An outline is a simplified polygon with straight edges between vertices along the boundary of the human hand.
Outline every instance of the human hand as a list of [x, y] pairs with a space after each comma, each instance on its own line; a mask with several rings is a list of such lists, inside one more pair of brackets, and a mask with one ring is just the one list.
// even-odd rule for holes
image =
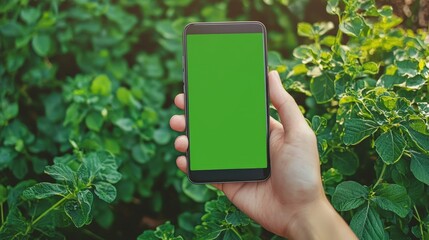
[[[317, 148], [317, 141], [314, 133], [307, 123], [294, 99], [284, 89], [277, 71], [271, 71], [269, 75], [269, 91], [271, 102], [278, 111], [281, 123], [270, 117], [270, 143], [271, 177], [263, 182], [228, 183], [212, 184], [225, 193], [232, 203], [266, 229], [278, 235], [295, 238], [309, 238], [314, 235], [323, 239], [324, 233], [316, 230], [326, 231], [328, 239], [333, 239], [333, 234], [338, 233], [339, 239], [344, 239], [345, 235], [350, 239], [355, 237], [352, 231], [332, 207], [325, 196], [321, 180], [319, 158]], [[169, 122], [172, 129], [181, 132], [185, 130], [186, 126], [184, 115], [174, 115]], [[189, 143], [186, 135], [178, 136], [175, 142], [175, 148], [181, 152], [186, 152]], [[179, 156], [176, 162], [181, 171], [187, 172], [187, 162], [185, 156]], [[175, 99], [175, 105], [184, 110], [184, 94], [178, 94]], [[339, 231], [335, 231], [328, 226], [326, 222], [317, 221], [331, 221]]]

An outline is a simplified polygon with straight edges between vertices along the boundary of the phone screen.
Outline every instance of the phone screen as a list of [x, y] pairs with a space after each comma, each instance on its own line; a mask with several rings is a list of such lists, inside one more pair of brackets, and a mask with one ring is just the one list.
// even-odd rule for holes
[[188, 125], [190, 165], [190, 170], [254, 169], [255, 168], [267, 168], [267, 123], [265, 70], [264, 35], [259, 33], [186, 34], [187, 45], [187, 57]]

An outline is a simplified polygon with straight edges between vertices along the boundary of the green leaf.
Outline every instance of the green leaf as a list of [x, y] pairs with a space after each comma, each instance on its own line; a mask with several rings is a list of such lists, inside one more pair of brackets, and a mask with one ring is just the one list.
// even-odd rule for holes
[[362, 30], [365, 26], [365, 24], [361, 17], [357, 16], [354, 17], [350, 19], [346, 19], [341, 22], [339, 26], [340, 30], [346, 34], [350, 36], [356, 37], [359, 36]]
[[131, 101], [132, 96], [131, 91], [124, 87], [120, 87], [116, 92], [116, 96], [119, 101], [120, 102], [125, 105], [129, 105]]
[[105, 182], [98, 182], [93, 184], [95, 187], [95, 194], [102, 200], [108, 203], [110, 203], [114, 201], [116, 197], [117, 194], [116, 189], [112, 184]]
[[183, 178], [182, 183], [182, 189], [185, 194], [196, 202], [204, 202], [212, 198], [214, 195], [213, 191], [209, 189], [204, 185], [198, 185], [190, 183], [190, 182], [187, 178]]
[[7, 188], [3, 185], [0, 184], [0, 204], [4, 203], [7, 199], [8, 193]]
[[68, 190], [67, 186], [59, 184], [53, 183], [43, 182], [35, 185], [23, 191], [23, 197], [26, 199], [42, 199], [53, 196], [60, 196], [64, 197], [68, 194]]
[[429, 185], [429, 155], [428, 155], [421, 153], [412, 151], [411, 154], [411, 162], [410, 169], [414, 176], [420, 181], [426, 184], [427, 185]]
[[154, 131], [154, 136], [153, 136], [156, 143], [163, 145], [168, 143], [170, 141], [171, 137], [170, 131], [165, 128], [159, 128]]
[[355, 214], [350, 222], [350, 226], [360, 240], [385, 239], [385, 236], [383, 224], [378, 213], [368, 204], [368, 205], [363, 208], [357, 212]]
[[327, 5], [326, 9], [327, 13], [332, 14], [332, 15], [339, 14], [340, 10], [338, 7], [339, 0], [329, 0], [327, 1]]
[[297, 28], [297, 32], [299, 36], [307, 37], [311, 39], [314, 38], [313, 33], [313, 28], [311, 24], [306, 22], [299, 22]]
[[41, 15], [41, 11], [39, 9], [35, 8], [27, 8], [20, 11], [20, 16], [22, 20], [28, 24], [31, 24], [36, 22], [40, 16]]
[[379, 66], [374, 62], [367, 62], [363, 64], [364, 73], [375, 74], [377, 74], [379, 70]]
[[385, 210], [394, 212], [394, 213], [403, 218], [410, 212], [411, 208], [411, 202], [410, 198], [407, 193], [405, 187], [395, 184], [379, 184], [375, 190], [375, 195], [372, 199], [378, 206]]
[[378, 125], [375, 121], [363, 119], [356, 118], [352, 118], [352, 119], [345, 120], [345, 129], [343, 138], [343, 142], [347, 145], [354, 145], [360, 142], [372, 134], [377, 130], [379, 126]]
[[415, 129], [407, 122], [404, 125], [407, 131], [407, 132], [415, 144], [421, 149], [427, 152], [429, 152], [429, 135], [422, 132]]
[[225, 234], [223, 239], [226, 240], [242, 240], [243, 238], [239, 235], [237, 235], [237, 233], [230, 229], [229, 229], [225, 231]]
[[330, 74], [322, 73], [323, 74], [319, 76], [312, 79], [310, 83], [310, 88], [311, 92], [318, 103], [324, 103], [329, 101], [334, 97], [335, 93], [335, 87], [333, 79], [328, 75]]
[[103, 74], [102, 74], [100, 75], [99, 75], [93, 80], [90, 88], [92, 93], [106, 96], [110, 94], [111, 92], [111, 81], [107, 75]]
[[126, 132], [130, 132], [133, 128], [134, 123], [133, 122], [131, 119], [127, 118], [120, 118], [122, 119], [118, 119], [115, 123], [115, 125], [116, 125], [124, 131]]
[[401, 61], [397, 61], [396, 64], [398, 68], [398, 74], [402, 76], [409, 77], [413, 77], [417, 75], [418, 71], [418, 65], [419, 65], [418, 61], [410, 60], [405, 60]]
[[406, 146], [406, 142], [400, 131], [397, 129], [389, 129], [388, 131], [383, 133], [376, 139], [375, 144], [376, 150], [379, 155], [383, 161], [387, 164], [392, 164], [399, 160], [404, 152]]
[[86, 126], [91, 130], [98, 132], [101, 128], [103, 124], [103, 118], [99, 112], [92, 112], [86, 116], [85, 121]]
[[34, 36], [32, 40], [32, 46], [34, 50], [39, 56], [43, 57], [47, 55], [50, 49], [51, 45], [51, 40], [49, 36], [44, 34], [38, 34]]
[[210, 222], [204, 223], [206, 224], [196, 226], [195, 230], [195, 234], [196, 236], [195, 240], [206, 240], [217, 239], [217, 238], [222, 232], [226, 230], [225, 228], [218, 224]]
[[74, 183], [76, 178], [75, 174], [72, 169], [68, 166], [64, 164], [60, 163], [57, 163], [51, 166], [46, 166], [45, 169], [45, 173], [49, 175], [53, 178], [58, 181], [61, 181], [69, 183]]
[[344, 150], [346, 151], [334, 151], [331, 153], [331, 157], [333, 162], [333, 167], [339, 170], [342, 174], [347, 175], [353, 175], [356, 171], [359, 165], [359, 160], [356, 154], [353, 152], [349, 150]]
[[90, 214], [92, 206], [93, 199], [93, 195], [89, 190], [85, 190], [77, 193], [77, 199], [72, 199], [67, 201], [64, 205], [64, 210], [67, 216], [71, 219], [75, 226], [79, 228], [91, 222], [92, 218]]
[[332, 197], [332, 203], [335, 208], [339, 211], [346, 211], [354, 209], [360, 206], [365, 202], [369, 192], [367, 187], [363, 186], [356, 182], [352, 181], [346, 181], [339, 184], [336, 188], [334, 193]]
[[231, 213], [228, 213], [225, 219], [228, 223], [234, 226], [245, 226], [251, 223], [251, 221], [249, 217], [242, 212], [238, 210], [235, 211]]

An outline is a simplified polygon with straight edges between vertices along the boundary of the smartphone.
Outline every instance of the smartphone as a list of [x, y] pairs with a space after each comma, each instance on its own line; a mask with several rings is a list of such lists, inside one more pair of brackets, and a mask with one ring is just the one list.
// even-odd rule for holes
[[189, 142], [187, 153], [189, 180], [194, 183], [232, 182], [241, 181], [262, 181], [267, 179], [270, 175], [269, 136], [269, 110], [266, 29], [262, 22], [217, 22], [191, 23], [186, 26], [183, 33], [183, 65], [185, 102], [186, 132]]

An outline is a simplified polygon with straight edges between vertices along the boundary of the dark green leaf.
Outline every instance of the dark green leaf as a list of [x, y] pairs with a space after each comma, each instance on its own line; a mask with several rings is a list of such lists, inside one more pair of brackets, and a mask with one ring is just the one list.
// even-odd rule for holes
[[406, 143], [404, 138], [401, 133], [398, 129], [389, 129], [388, 131], [383, 133], [376, 139], [375, 144], [376, 150], [379, 155], [383, 161], [387, 164], [392, 164], [400, 159], [406, 147]]
[[77, 199], [72, 199], [67, 201], [64, 205], [64, 210], [67, 215], [72, 221], [77, 228], [81, 227], [87, 224], [89, 224], [92, 219], [91, 214], [90, 216], [92, 205], [93, 199], [93, 195], [89, 190], [85, 190], [80, 192], [79, 192], [77, 196]]
[[225, 219], [228, 223], [234, 226], [244, 226], [250, 224], [251, 222], [250, 218], [242, 212], [238, 210], [231, 213], [228, 213]]
[[359, 143], [377, 130], [379, 126], [378, 125], [375, 121], [363, 119], [353, 118], [354, 119], [349, 119], [345, 121], [345, 129], [343, 138], [343, 142], [347, 145], [353, 145]]
[[310, 83], [310, 88], [311, 92], [318, 103], [322, 103], [330, 101], [334, 96], [335, 94], [335, 87], [333, 79], [328, 75], [330, 74], [323, 73], [323, 74], [319, 76], [312, 79]]
[[411, 208], [411, 201], [408, 195], [406, 190], [403, 186], [395, 184], [380, 184], [375, 190], [375, 196], [372, 201], [376, 202], [378, 206], [385, 210], [391, 211], [403, 218], [410, 212]]
[[97, 132], [100, 131], [101, 128], [103, 124], [103, 118], [100, 113], [96, 112], [92, 112], [86, 116], [85, 121], [87, 127], [92, 130]]
[[353, 152], [349, 150], [344, 150], [346, 151], [336, 151], [332, 152], [331, 157], [333, 162], [333, 167], [339, 170], [342, 174], [347, 175], [353, 175], [356, 171], [359, 165], [359, 160], [356, 154]]
[[185, 194], [192, 199], [197, 202], [204, 202], [208, 200], [214, 196], [214, 195], [213, 191], [209, 189], [204, 185], [198, 185], [190, 183], [188, 179], [187, 178], [183, 178], [182, 183], [182, 189]]
[[169, 142], [171, 137], [170, 131], [164, 128], [159, 128], [161, 129], [156, 129], [154, 132], [154, 139], [156, 143], [161, 144], [165, 144]]
[[108, 203], [110, 203], [114, 201], [116, 197], [117, 191], [116, 193], [116, 189], [112, 184], [104, 182], [96, 182], [98, 183], [94, 183], [95, 189], [95, 193], [99, 198]]
[[411, 162], [410, 169], [414, 176], [420, 181], [426, 184], [427, 185], [429, 185], [429, 155], [417, 152], [411, 152]]
[[378, 213], [368, 204], [368, 205], [362, 208], [362, 209], [355, 213], [350, 223], [350, 226], [360, 240], [385, 239], [385, 236], [383, 224]]
[[332, 197], [332, 203], [335, 208], [339, 211], [346, 211], [354, 209], [360, 206], [365, 202], [367, 197], [369, 193], [367, 187], [363, 186], [356, 182], [352, 181], [346, 181], [339, 184], [336, 188], [334, 193]]

